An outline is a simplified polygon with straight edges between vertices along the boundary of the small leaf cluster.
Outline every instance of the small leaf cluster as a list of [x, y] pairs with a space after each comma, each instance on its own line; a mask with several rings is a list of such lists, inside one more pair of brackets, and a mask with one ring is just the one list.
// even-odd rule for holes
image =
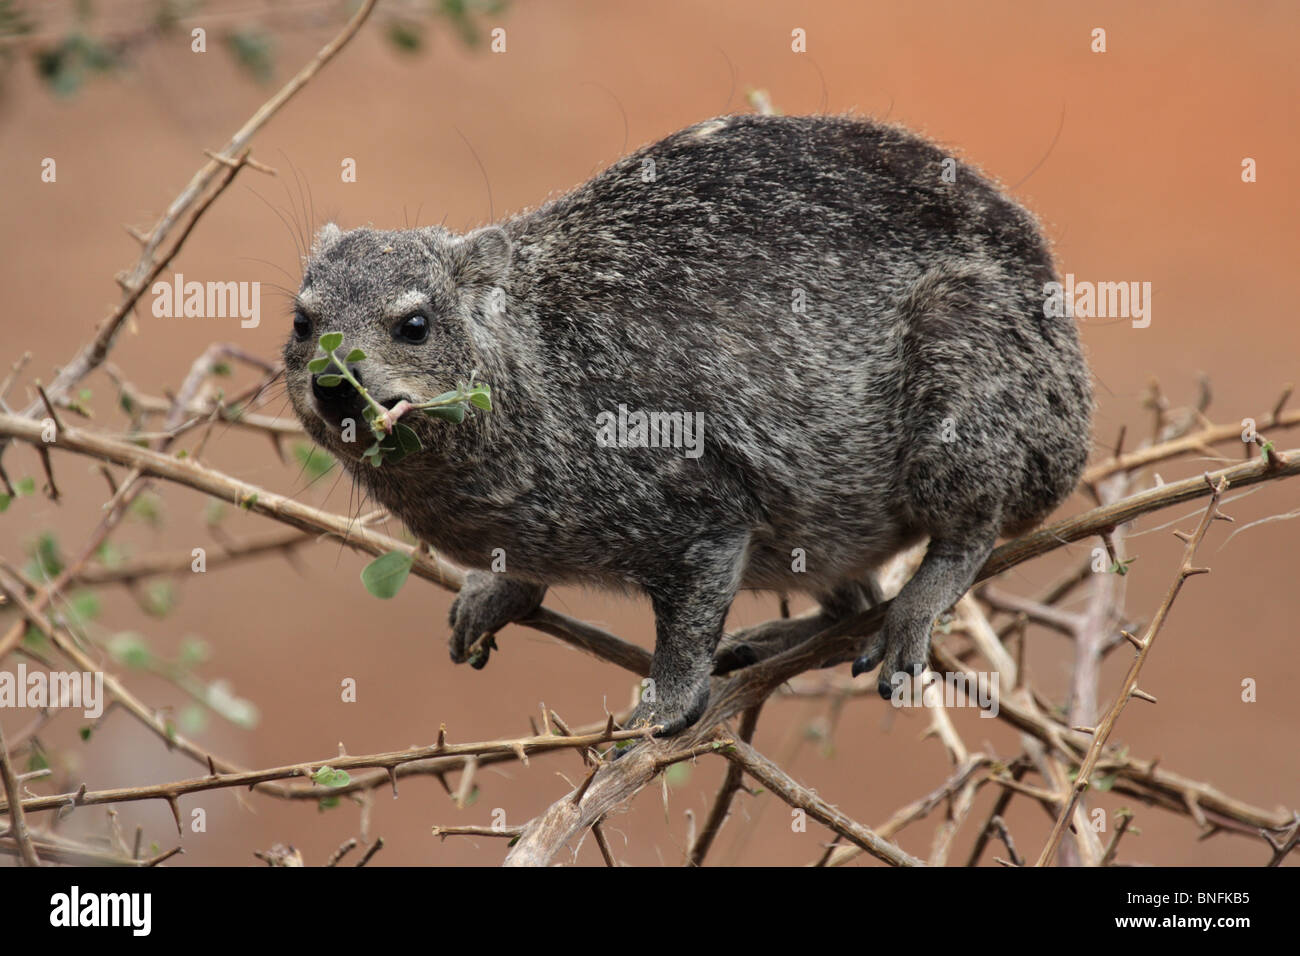
[[[367, 354], [360, 348], [351, 348], [342, 359], [338, 354], [344, 343], [342, 332], [330, 332], [321, 336], [318, 344], [326, 354], [309, 362], [308, 371], [317, 376], [316, 382], [323, 387], [339, 387], [346, 383], [355, 389], [365, 402], [363, 414], [375, 440], [361, 456], [371, 465], [378, 468], [386, 461], [395, 462], [424, 449], [417, 435], [411, 427], [393, 419], [391, 411], [375, 400], [352, 373], [349, 366], [365, 360]], [[456, 424], [461, 424], [474, 408], [489, 412], [492, 408], [490, 387], [482, 383], [472, 385], [460, 382], [454, 390], [446, 392], [428, 401], [408, 405], [398, 413], [398, 417], [406, 411], [419, 411], [430, 417]]]

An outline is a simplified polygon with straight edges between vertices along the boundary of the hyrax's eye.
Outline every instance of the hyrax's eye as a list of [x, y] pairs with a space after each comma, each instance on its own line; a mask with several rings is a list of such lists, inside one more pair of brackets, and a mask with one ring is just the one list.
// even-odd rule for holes
[[413, 314], [403, 320], [397, 330], [397, 335], [408, 342], [417, 343], [424, 341], [428, 333], [428, 322], [425, 316], [421, 314]]
[[312, 331], [312, 323], [305, 313], [300, 310], [296, 310], [294, 314], [293, 323], [293, 328], [296, 338], [300, 341], [307, 339], [310, 335]]

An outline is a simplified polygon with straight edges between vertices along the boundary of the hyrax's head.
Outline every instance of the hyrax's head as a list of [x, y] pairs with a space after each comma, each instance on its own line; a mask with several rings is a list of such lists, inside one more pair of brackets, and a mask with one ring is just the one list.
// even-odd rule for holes
[[[510, 242], [502, 229], [491, 226], [459, 237], [439, 227], [403, 231], [343, 230], [330, 223], [317, 234], [295, 303], [293, 329], [284, 348], [286, 386], [291, 402], [311, 437], [347, 462], [357, 462], [374, 439], [363, 415], [368, 403], [351, 383], [327, 377], [339, 373], [339, 368], [311, 369], [308, 364], [326, 356], [318, 341], [328, 333], [342, 333], [342, 345], [335, 352], [342, 361], [359, 349], [366, 357], [347, 364], [350, 372], [375, 401], [389, 409], [402, 400], [415, 404], [431, 400], [486, 370], [484, 352], [492, 338], [491, 323], [503, 310], [505, 281], [510, 267]], [[400, 420], [415, 431], [425, 450], [446, 441], [447, 429], [460, 427], [413, 412]]]

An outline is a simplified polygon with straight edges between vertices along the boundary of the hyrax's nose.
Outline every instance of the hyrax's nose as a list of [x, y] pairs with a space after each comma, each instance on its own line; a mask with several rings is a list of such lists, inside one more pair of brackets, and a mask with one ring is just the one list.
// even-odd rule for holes
[[[324, 385], [321, 381], [322, 377], [339, 373], [335, 370], [311, 375], [312, 391], [320, 411], [328, 418], [332, 419], [337, 423], [348, 417], [356, 417], [362, 409], [361, 395], [346, 379], [331, 385]], [[349, 364], [348, 369], [359, 385], [362, 383], [362, 374], [357, 366]]]

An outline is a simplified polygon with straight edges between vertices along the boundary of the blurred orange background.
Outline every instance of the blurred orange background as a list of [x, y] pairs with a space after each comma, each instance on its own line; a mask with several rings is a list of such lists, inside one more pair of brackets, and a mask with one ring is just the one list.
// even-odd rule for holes
[[[859, 111], [921, 130], [1005, 182], [1044, 222], [1062, 270], [1083, 279], [1152, 283], [1151, 327], [1099, 322], [1080, 326], [1096, 381], [1095, 457], [1105, 456], [1125, 422], [1131, 447], [1151, 429], [1141, 398], [1154, 375], [1174, 405], [1194, 403], [1199, 372], [1211, 376], [1215, 422], [1264, 416], [1300, 364], [1294, 285], [1298, 255], [1297, 33], [1300, 11], [1293, 3], [834, 3], [520, 1], [480, 21], [485, 35], [471, 49], [439, 21], [420, 55], [395, 52], [376, 19], [255, 139], [253, 157], [280, 170], [277, 179], [246, 170], [209, 212], [167, 274], [295, 288], [300, 266], [289, 222], [472, 227], [571, 188], [625, 152], [713, 114], [747, 110], [746, 91], [763, 88], [784, 113]], [[299, 570], [273, 557], [176, 580], [178, 604], [168, 618], [147, 618], [123, 590], [105, 591], [100, 633], [138, 629], [161, 655], [195, 633], [214, 649], [203, 675], [226, 678], [262, 712], [253, 732], [214, 719], [197, 740], [248, 768], [372, 752], [431, 742], [444, 722], [453, 742], [523, 734], [542, 701], [575, 726], [628, 706], [633, 677], [529, 629], [509, 628], [484, 672], [451, 665], [446, 652], [448, 594], [414, 581], [388, 604], [368, 596], [356, 577], [366, 558], [327, 542], [302, 550]], [[35, 359], [9, 404], [25, 404], [24, 387], [67, 360], [119, 298], [113, 275], [134, 263], [139, 248], [121, 224], [148, 228], [205, 159], [338, 28], [338, 19], [279, 35], [275, 84], [260, 87], [221, 50], [191, 54], [187, 31], [139, 47], [126, 71], [95, 79], [72, 98], [55, 98], [25, 61], [8, 70], [0, 100], [0, 284], [5, 290], [3, 367], [29, 349]], [[1300, 805], [1298, 525], [1278, 520], [1240, 533], [1216, 525], [1201, 554], [1215, 573], [1188, 582], [1142, 676], [1161, 703], [1128, 708], [1114, 737], [1133, 753], [1265, 808]], [[827, 702], [778, 700], [765, 707], [755, 745], [854, 818], [873, 826], [943, 781], [949, 767], [938, 742], [918, 739], [924, 716], [855, 697], [831, 726]], [[459, 811], [431, 777], [376, 791], [369, 830], [387, 843], [373, 864], [498, 864], [504, 840], [432, 837], [430, 825], [524, 823], [582, 775], [577, 757], [564, 753], [479, 771], [477, 801]], [[185, 832], [179, 864], [255, 865], [252, 850], [288, 842], [315, 865], [358, 829], [358, 812], [221, 791], [181, 799], [182, 812], [205, 808], [207, 832]], [[285, 297], [265, 295], [260, 328], [242, 330], [237, 319], [155, 319], [146, 307], [111, 357], [130, 380], [156, 396], [176, 388], [195, 356], [219, 339], [274, 360], [290, 325]], [[117, 711], [86, 745], [67, 714], [42, 737], [57, 772], [30, 787], [40, 793], [164, 782], [202, 772]], [[705, 759], [644, 792], [605, 827], [621, 862], [680, 864], [691, 810], [702, 821], [723, 771], [721, 759]], [[0, 554], [13, 563], [44, 528], [74, 551], [93, 527], [107, 493], [88, 459], [54, 453], [65, 501], [20, 498], [0, 520]], [[710, 863], [799, 864], [817, 860], [828, 831], [791, 832], [789, 809], [770, 794], [739, 797]], [[1120, 859], [1173, 864], [1261, 864], [1264, 846], [1228, 834], [1200, 842], [1191, 819], [1140, 806]], [[334, 473], [312, 488], [261, 439], [220, 430], [204, 458], [238, 477], [341, 511], [357, 506]], [[1164, 526], [1192, 527], [1196, 506], [1149, 515], [1134, 528], [1128, 613], [1148, 620], [1173, 575], [1181, 546]], [[121, 537], [137, 553], [213, 546], [201, 495], [167, 486], [161, 527], [132, 522]], [[564, 589], [546, 603], [650, 647], [654, 630], [647, 602]], [[1026, 661], [1032, 679], [1059, 702], [1067, 688], [1071, 651], [1065, 638], [1034, 629]], [[1261, 487], [1224, 507], [1242, 525], [1298, 507], [1300, 482]], [[1029, 596], [1092, 550], [1093, 541], [1007, 574], [1000, 586]], [[1018, 741], [1009, 727], [962, 710], [953, 716], [969, 745], [1013, 757]], [[177, 837], [165, 803], [123, 804], [120, 819], [166, 849]], [[1007, 819], [1023, 853], [1037, 855], [1051, 822], [1040, 808], [1014, 800]], [[129, 685], [154, 706], [181, 709], [185, 695], [159, 679], [127, 673]], [[121, 428], [108, 379], [92, 376], [98, 427]], [[952, 856], [962, 861], [996, 794], [985, 786]], [[943, 811], [901, 834], [903, 848], [924, 856]], [[738, 601], [732, 624], [772, 616], [776, 599], [762, 594]], [[11, 475], [41, 475], [33, 450], [16, 445], [5, 457]], [[93, 22], [135, 22], [140, 4], [100, 3]], [[222, 527], [237, 537], [271, 530], [267, 520], [235, 512]], [[1117, 690], [1128, 655], [1120, 651], [1103, 667], [1101, 704]], [[211, 3], [204, 8], [228, 25], [256, 5]], [[103, 811], [83, 809], [64, 826], [103, 830]], [[1167, 481], [1213, 465], [1183, 460], [1157, 469]], [[506, 27], [507, 53], [488, 53], [486, 28]], [[601, 862], [591, 839], [563, 861]], [[57, 159], [58, 183], [40, 182], [42, 158]], [[790, 51], [794, 27], [807, 30], [807, 54]], [[340, 680], [357, 680], [357, 702], [340, 701]], [[341, 182], [340, 162], [356, 159], [357, 183]], [[1241, 181], [1244, 157], [1257, 160], [1258, 182]], [[1106, 29], [1107, 52], [1090, 52], [1095, 27]], [[1243, 679], [1258, 681], [1258, 701], [1241, 701]], [[1127, 801], [1097, 793], [1092, 804], [1113, 810]], [[0, 714], [11, 734], [30, 716]], [[1300, 435], [1276, 434], [1278, 448], [1300, 446]], [[1077, 496], [1062, 514], [1089, 506]]]

